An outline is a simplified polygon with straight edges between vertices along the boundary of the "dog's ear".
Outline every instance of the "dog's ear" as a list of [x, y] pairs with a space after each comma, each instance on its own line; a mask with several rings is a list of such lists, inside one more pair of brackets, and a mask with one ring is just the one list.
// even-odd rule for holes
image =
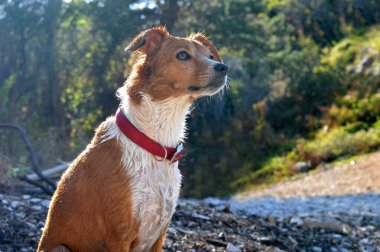
[[160, 46], [161, 44], [164, 40], [169, 34], [164, 26], [159, 26], [147, 30], [142, 32], [136, 37], [133, 40], [128, 46], [125, 50], [126, 52], [135, 51], [137, 50], [142, 53], [147, 55], [151, 55], [155, 53]]
[[209, 40], [208, 39], [203, 33], [197, 33], [195, 34], [190, 36], [190, 38], [195, 40], [199, 42], [208, 48], [209, 48], [213, 55], [215, 61], [224, 62], [218, 53], [216, 48], [213, 43]]

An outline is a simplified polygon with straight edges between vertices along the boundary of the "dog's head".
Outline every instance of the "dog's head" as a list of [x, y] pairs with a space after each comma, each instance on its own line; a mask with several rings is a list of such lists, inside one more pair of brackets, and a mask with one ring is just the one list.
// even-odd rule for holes
[[129, 45], [125, 51], [137, 51], [139, 54], [139, 58], [135, 64], [127, 83], [129, 95], [137, 102], [143, 94], [147, 94], [153, 99], [162, 100], [171, 97], [189, 96], [190, 100], [203, 96], [208, 96], [213, 95], [220, 91], [226, 83], [227, 77], [228, 66], [224, 64], [215, 47], [204, 35], [199, 33], [188, 37], [177, 37], [170, 35], [164, 27], [156, 27], [147, 30], [139, 34]]

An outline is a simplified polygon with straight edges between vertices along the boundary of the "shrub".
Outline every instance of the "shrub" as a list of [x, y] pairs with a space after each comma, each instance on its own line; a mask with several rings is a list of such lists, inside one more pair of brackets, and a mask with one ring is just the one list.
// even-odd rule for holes
[[317, 165], [323, 161], [331, 161], [343, 156], [360, 154], [369, 152], [380, 146], [380, 127], [371, 128], [367, 130], [359, 130], [352, 134], [347, 129], [346, 127], [341, 127], [328, 132], [321, 132], [318, 134], [316, 139], [306, 144], [304, 147], [303, 159], [306, 161], [310, 161], [312, 164]]

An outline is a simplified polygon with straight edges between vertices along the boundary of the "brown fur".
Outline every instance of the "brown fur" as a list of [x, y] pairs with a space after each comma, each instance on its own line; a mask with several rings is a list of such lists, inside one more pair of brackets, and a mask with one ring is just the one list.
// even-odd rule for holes
[[166, 232], [162, 234], [161, 235], [157, 241], [156, 241], [151, 249], [151, 252], [158, 252], [162, 251], [162, 247], [164, 243], [166, 235]]
[[121, 151], [116, 139], [101, 142], [106, 126], [104, 122], [99, 127], [93, 140], [87, 148], [74, 162], [64, 174], [53, 197], [49, 211], [45, 228], [37, 251], [50, 251], [59, 244], [63, 245], [74, 251], [129, 251], [134, 241], [137, 237], [138, 223], [131, 216], [132, 207], [130, 185], [121, 164]]
[[[206, 85], [208, 80], [202, 77], [209, 72], [208, 63], [203, 61], [200, 56], [206, 56], [213, 55], [215, 61], [223, 62], [213, 44], [202, 34], [198, 33], [188, 38], [181, 38], [170, 35], [164, 27], [157, 27], [142, 33], [135, 38], [127, 48], [127, 50], [137, 50], [140, 54], [133, 67], [132, 73], [127, 82], [129, 95], [136, 104], [140, 103], [141, 95], [141, 91], [150, 94], [153, 99], [162, 100], [171, 97], [179, 97], [190, 93], [187, 89], [189, 83], [199, 83], [201, 86]], [[192, 60], [185, 62], [179, 62], [175, 57], [178, 52], [184, 49], [192, 54]], [[191, 102], [194, 98], [188, 102]]]
[[[125, 171], [129, 167], [123, 167], [121, 160], [122, 154], [120, 145], [115, 138], [103, 142], [109, 120], [99, 126], [91, 143], [77, 158], [64, 174], [52, 199], [47, 218], [46, 225], [39, 244], [38, 251], [66, 252], [71, 251], [79, 252], [96, 251], [130, 251], [139, 244], [138, 230], [140, 222], [132, 217], [132, 201], [131, 182]], [[211, 78], [221, 79], [207, 61], [208, 56], [213, 54], [214, 60], [222, 62], [213, 44], [201, 33], [188, 38], [182, 38], [171, 36], [164, 27], [157, 27], [141, 33], [129, 44], [127, 51], [138, 51], [140, 55], [132, 70], [131, 74], [126, 83], [129, 96], [135, 105], [139, 104], [141, 97], [141, 93], [148, 93], [153, 100], [161, 100], [171, 97], [178, 97], [189, 94], [189, 103], [198, 96], [189, 89], [189, 84], [207, 88]], [[182, 50], [187, 50], [193, 59], [182, 62], [176, 59], [176, 54]], [[165, 236], [165, 231], [152, 246], [151, 251], [161, 251]], [[210, 73], [215, 74], [210, 77]]]

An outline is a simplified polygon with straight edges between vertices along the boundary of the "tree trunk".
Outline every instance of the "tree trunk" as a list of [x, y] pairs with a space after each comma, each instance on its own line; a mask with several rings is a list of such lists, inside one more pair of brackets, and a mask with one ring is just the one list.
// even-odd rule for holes
[[57, 77], [56, 64], [56, 32], [58, 29], [58, 21], [61, 10], [62, 2], [61, 0], [49, 0], [46, 9], [45, 21], [47, 33], [46, 48], [46, 70], [48, 79], [48, 83], [51, 97], [49, 101], [51, 105], [51, 109], [53, 122], [54, 126], [58, 129], [59, 133], [59, 139], [65, 136], [64, 122], [63, 117], [63, 110], [62, 105], [60, 100], [61, 92], [59, 82]]

